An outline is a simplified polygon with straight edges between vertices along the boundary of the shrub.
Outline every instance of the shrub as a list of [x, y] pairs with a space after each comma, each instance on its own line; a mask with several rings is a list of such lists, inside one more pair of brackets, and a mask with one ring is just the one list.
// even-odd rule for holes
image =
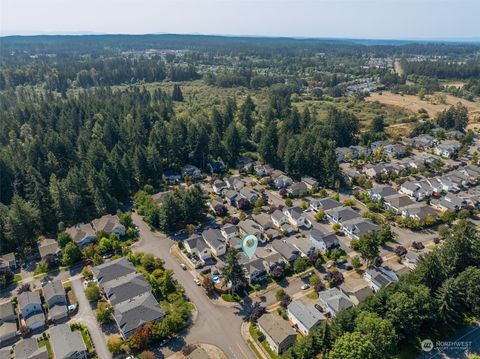
[[105, 302], [100, 302], [102, 303], [99, 303], [97, 308], [96, 311], [96, 317], [98, 322], [102, 324], [105, 324], [111, 322], [113, 318], [112, 316], [113, 312], [113, 308], [109, 303]]
[[89, 283], [85, 290], [85, 294], [88, 300], [92, 302], [98, 300], [100, 296], [100, 291], [99, 286], [93, 283]]
[[122, 350], [122, 345], [123, 347], [124, 342], [120, 336], [113, 336], [109, 338], [107, 342], [107, 346], [110, 352], [115, 355], [119, 354]]

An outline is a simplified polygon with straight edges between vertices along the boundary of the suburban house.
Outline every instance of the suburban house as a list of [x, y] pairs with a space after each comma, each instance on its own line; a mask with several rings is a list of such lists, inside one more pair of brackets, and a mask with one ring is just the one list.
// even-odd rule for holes
[[203, 237], [198, 235], [193, 235], [187, 239], [183, 242], [186, 250], [191, 254], [196, 256], [202, 260], [206, 259], [211, 258], [211, 252], [210, 248], [207, 244]]
[[334, 233], [328, 233], [318, 228], [313, 228], [309, 235], [309, 239], [316, 248], [323, 254], [334, 248], [339, 246], [339, 241], [337, 237]]
[[299, 332], [304, 335], [308, 335], [312, 330], [318, 329], [324, 320], [326, 319], [324, 315], [317, 310], [313, 305], [308, 306], [299, 300], [294, 300], [288, 305], [287, 310], [289, 320], [298, 328]]
[[259, 193], [249, 187], [245, 187], [241, 189], [240, 188], [239, 194], [244, 198], [249, 201], [250, 204], [254, 205], [257, 199], [258, 199]]
[[398, 144], [389, 144], [384, 146], [384, 152], [390, 155], [390, 156], [399, 157], [404, 156], [407, 152], [405, 146]]
[[363, 275], [364, 278], [367, 282], [369, 287], [376, 293], [380, 288], [385, 287], [396, 281], [398, 281], [398, 277], [392, 272], [385, 269], [381, 267], [374, 267], [366, 270]]
[[292, 263], [299, 257], [300, 257], [300, 251], [292, 245], [285, 240], [276, 240], [271, 243], [272, 248], [276, 251], [282, 255], [282, 256], [287, 262]]
[[224, 191], [224, 197], [230, 205], [234, 207], [238, 207], [238, 205], [237, 201], [241, 198], [239, 192], [238, 192], [235, 190], [228, 190]]
[[402, 216], [405, 217], [409, 217], [415, 219], [419, 221], [423, 221], [428, 217], [432, 217], [436, 218], [437, 214], [435, 210], [431, 207], [425, 204], [415, 203], [413, 204], [402, 208]]
[[238, 191], [243, 188], [244, 188], [245, 184], [245, 182], [238, 176], [231, 176], [227, 178], [226, 177], [225, 182], [228, 187], [229, 188]]
[[261, 281], [265, 279], [267, 275], [267, 272], [265, 268], [263, 259], [262, 258], [258, 258], [250, 261], [244, 264], [243, 266], [245, 269], [247, 276], [251, 283], [252, 282], [257, 282]]
[[294, 329], [284, 320], [280, 317], [276, 315], [268, 313], [261, 316], [258, 320], [257, 324], [259, 329], [264, 335], [268, 343], [271, 348], [276, 354], [280, 354], [290, 347], [293, 346], [296, 340], [296, 333]]
[[351, 220], [360, 217], [359, 213], [352, 209], [348, 207], [342, 207], [344, 206], [340, 207], [329, 210], [326, 211], [326, 216], [329, 222], [333, 224], [336, 223], [342, 224], [340, 223]]
[[101, 285], [110, 281], [129, 274], [136, 272], [135, 266], [129, 261], [123, 257], [94, 267], [93, 266], [92, 271], [97, 282]]
[[162, 320], [165, 314], [157, 301], [150, 291], [120, 303], [114, 306], [114, 312], [113, 316], [116, 323], [123, 338], [126, 339], [135, 332], [135, 330], [149, 322], [154, 322]]
[[50, 340], [53, 353], [55, 359], [87, 359], [87, 349], [80, 331], [72, 331], [69, 325], [65, 324], [57, 325], [49, 329]]
[[225, 239], [222, 234], [220, 230], [211, 228], [203, 231], [202, 236], [205, 241], [210, 248], [212, 252], [215, 256], [221, 256], [225, 254], [226, 250], [226, 246]]
[[263, 165], [259, 164], [254, 166], [254, 170], [257, 176], [263, 177], [271, 175], [272, 171], [272, 168], [268, 165]]
[[305, 183], [307, 187], [308, 190], [317, 189], [319, 186], [319, 182], [315, 179], [312, 177], [308, 176], [304, 176], [301, 178], [301, 182]]
[[61, 252], [57, 242], [55, 239], [48, 238], [44, 238], [38, 245], [38, 250], [41, 258], [44, 262], [49, 260], [53, 258], [54, 259], [58, 259], [59, 255]]
[[238, 226], [240, 231], [240, 237], [243, 237], [242, 238], [247, 235], [254, 235], [258, 240], [263, 242], [264, 241], [262, 227], [251, 219], [246, 219], [246, 220], [239, 222]]
[[350, 308], [354, 305], [346, 294], [340, 289], [336, 287], [334, 287], [324, 291], [320, 291], [318, 294], [319, 303], [324, 312], [325, 313], [335, 317], [339, 311]]
[[461, 143], [455, 140], [445, 140], [435, 146], [434, 151], [434, 153], [445, 158], [455, 158], [457, 153], [461, 148], [462, 147]]
[[72, 239], [79, 247], [79, 248], [83, 248], [89, 244], [95, 242], [96, 240], [95, 230], [90, 223], [81, 223], [66, 229], [66, 233], [68, 233]]
[[329, 197], [325, 197], [325, 198], [318, 199], [316, 198], [311, 201], [310, 202], [310, 209], [311, 207], [314, 211], [318, 211], [321, 209], [325, 211], [344, 206], [339, 202]]
[[41, 299], [39, 292], [26, 291], [17, 296], [19, 310], [26, 325], [31, 331], [41, 328], [45, 327], [45, 315], [43, 311]]
[[151, 291], [152, 289], [150, 285], [144, 276], [139, 273], [133, 272], [131, 273], [109, 281], [102, 285], [102, 289], [108, 301], [113, 305], [115, 305], [130, 299], [130, 298], [138, 296]]
[[210, 210], [215, 212], [218, 205], [223, 206], [224, 206], [223, 200], [221, 197], [217, 197], [208, 201], [208, 205], [210, 209]]
[[406, 253], [401, 260], [402, 264], [411, 269], [415, 269], [419, 260], [423, 254], [424, 253], [412, 252], [410, 251]]
[[375, 151], [385, 147], [386, 146], [390, 144], [386, 141], [382, 141], [380, 140], [378, 141], [372, 142], [370, 147], [372, 151]]
[[36, 338], [32, 337], [28, 338], [22, 339], [15, 345], [14, 352], [15, 359], [49, 359], [48, 351], [46, 346], [39, 347], [38, 343]]
[[297, 183], [293, 183], [287, 190], [288, 193], [292, 196], [296, 197], [303, 193], [305, 193], [309, 190], [308, 189], [307, 185], [303, 182], [295, 182]]
[[379, 201], [389, 196], [396, 195], [399, 193], [392, 187], [387, 185], [377, 185], [367, 191], [368, 194], [371, 199], [375, 201]]
[[281, 174], [273, 180], [273, 185], [274, 183], [275, 188], [280, 189], [289, 187], [293, 182], [293, 180], [289, 177], [283, 174]]
[[338, 162], [346, 162], [350, 160], [354, 159], [358, 156], [357, 155], [351, 148], [347, 147], [339, 147], [335, 149], [335, 152], [337, 159]]
[[121, 224], [118, 215], [105, 215], [98, 219], [95, 219], [92, 223], [94, 228], [96, 232], [105, 232], [108, 234], [114, 233], [120, 236], [125, 236], [125, 227]]
[[287, 243], [289, 243], [299, 250], [303, 256], [309, 256], [313, 253], [317, 253], [317, 249], [312, 242], [308, 239], [298, 235], [296, 236], [291, 236], [286, 239]]
[[384, 206], [386, 210], [391, 210], [396, 214], [400, 214], [403, 208], [407, 206], [411, 205], [414, 203], [410, 198], [410, 197], [406, 195], [397, 194], [395, 195], [389, 196], [384, 198]]
[[377, 232], [381, 230], [381, 227], [375, 224], [368, 219], [362, 217], [358, 217], [351, 220], [342, 222], [341, 226], [344, 233], [349, 237], [355, 239], [359, 239], [364, 235], [370, 232]]
[[173, 194], [173, 191], [169, 190], [167, 191], [165, 191], [159, 192], [153, 195], [152, 196], [153, 201], [158, 205], [162, 205], [164, 201], [169, 195]]
[[54, 322], [60, 321], [68, 317], [67, 304], [68, 304], [65, 290], [61, 281], [59, 280], [47, 283], [43, 287], [43, 295], [46, 302], [48, 306], [48, 318]]
[[224, 163], [220, 161], [215, 161], [207, 164], [207, 167], [211, 175], [212, 174], [220, 174], [226, 171], [226, 167]]
[[221, 229], [221, 233], [225, 240], [228, 240], [238, 236], [238, 229], [236, 225], [230, 223], [226, 223]]
[[228, 187], [228, 186], [224, 181], [220, 180], [215, 180], [212, 186], [213, 191], [218, 195], [221, 195], [225, 189], [226, 190]]
[[400, 192], [409, 196], [413, 198], [417, 201], [421, 201], [427, 198], [432, 196], [433, 190], [429, 183], [425, 179], [417, 182], [413, 181], [407, 181], [403, 183], [400, 187]]
[[284, 259], [280, 253], [274, 252], [264, 257], [263, 258], [263, 263], [266, 270], [269, 273], [278, 267], [284, 268], [286, 263], [285, 259]]
[[300, 207], [294, 206], [296, 207], [289, 207], [284, 209], [283, 211], [284, 215], [288, 218], [289, 223], [293, 226], [297, 228], [300, 227], [305, 227], [310, 228], [311, 224], [306, 218], [303, 213], [303, 211]]
[[201, 178], [202, 174], [201, 175], [201, 170], [195, 166], [190, 164], [188, 164], [181, 167], [181, 172], [183, 176], [187, 177], [187, 176], [192, 178], [193, 179], [197, 179]]
[[0, 303], [0, 347], [2, 347], [7, 343], [11, 341], [17, 337], [17, 328], [16, 315], [11, 300], [6, 302]]
[[181, 182], [182, 178], [181, 174], [175, 171], [171, 170], [166, 170], [162, 175], [162, 179], [165, 183], [173, 185], [173, 184], [177, 184]]
[[17, 268], [17, 264], [16, 260], [15, 255], [12, 251], [11, 253], [3, 254], [5, 255], [0, 256], [0, 269], [7, 268], [7, 267], [11, 269], [12, 270], [16, 270]]
[[394, 169], [391, 164], [384, 163], [380, 163], [378, 164], [368, 164], [364, 166], [363, 171], [365, 175], [369, 178], [378, 180], [383, 176], [381, 175], [387, 176], [391, 175], [394, 171]]
[[415, 148], [420, 148], [427, 149], [433, 147], [437, 142], [431, 135], [425, 134], [424, 134], [411, 138], [404, 138], [403, 141], [404, 144], [411, 146]]
[[277, 209], [271, 214], [271, 218], [274, 225], [278, 228], [279, 228], [283, 225], [289, 223], [289, 219], [283, 213], [283, 212]]
[[114, 309], [113, 316], [122, 337], [126, 339], [145, 323], [162, 320], [164, 316], [164, 312], [150, 290], [150, 286], [146, 282], [138, 277], [134, 265], [123, 257], [116, 260], [93, 267], [92, 271], [100, 286], [113, 305]]
[[265, 213], [259, 213], [261, 214], [253, 215], [253, 217], [254, 221], [259, 224], [259, 225], [262, 229], [264, 233], [265, 232], [269, 229], [273, 227], [273, 222], [271, 218], [272, 217]]

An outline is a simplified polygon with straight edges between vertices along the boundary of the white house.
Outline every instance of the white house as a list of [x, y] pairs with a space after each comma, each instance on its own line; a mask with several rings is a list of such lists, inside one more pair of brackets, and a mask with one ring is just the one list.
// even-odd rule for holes
[[304, 335], [308, 335], [312, 331], [319, 328], [323, 321], [326, 319], [324, 315], [316, 309], [313, 305], [307, 306], [299, 300], [295, 300], [290, 303], [287, 308], [288, 317], [290, 321], [297, 327], [298, 331]]
[[305, 227], [310, 228], [311, 224], [306, 218], [303, 213], [303, 210], [299, 207], [291, 207], [283, 209], [283, 214], [287, 217], [290, 224], [295, 227]]
[[379, 290], [380, 288], [385, 287], [398, 280], [397, 275], [393, 272], [386, 269], [382, 267], [374, 267], [366, 270], [363, 275], [364, 279], [367, 281], [369, 287], [375, 292]]
[[195, 255], [201, 259], [201, 260], [205, 260], [206, 259], [211, 258], [211, 252], [210, 248], [207, 244], [202, 236], [196, 235], [194, 235], [184, 241], [184, 245], [187, 251], [191, 254]]
[[205, 241], [210, 248], [212, 252], [215, 256], [221, 256], [225, 254], [226, 250], [226, 244], [225, 239], [222, 234], [220, 230], [216, 229], [208, 229], [202, 233], [202, 236]]

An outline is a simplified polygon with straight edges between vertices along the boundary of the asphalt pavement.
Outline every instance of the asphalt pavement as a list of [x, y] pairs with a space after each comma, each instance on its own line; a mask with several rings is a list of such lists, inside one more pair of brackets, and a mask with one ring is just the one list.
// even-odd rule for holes
[[161, 354], [165, 357], [179, 351], [187, 344], [205, 343], [214, 345], [222, 349], [228, 359], [256, 359], [255, 355], [245, 342], [241, 334], [241, 326], [243, 319], [251, 310], [252, 302], [247, 302], [230, 307], [216, 304], [207, 297], [204, 289], [194, 283], [192, 275], [187, 271], [182, 270], [180, 264], [170, 253], [170, 249], [176, 242], [162, 234], [152, 232], [147, 224], [134, 212], [132, 216], [133, 222], [140, 228], [140, 240], [131, 247], [133, 251], [150, 253], [164, 260], [166, 269], [173, 269], [175, 279], [184, 287], [186, 294], [195, 305], [198, 311], [198, 315], [193, 324], [179, 337], [168, 342], [161, 350]]

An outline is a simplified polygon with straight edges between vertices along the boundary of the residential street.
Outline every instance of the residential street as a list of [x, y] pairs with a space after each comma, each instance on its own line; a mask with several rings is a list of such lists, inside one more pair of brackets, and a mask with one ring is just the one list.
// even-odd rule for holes
[[256, 359], [254, 354], [242, 338], [241, 333], [241, 326], [244, 313], [248, 312], [249, 302], [245, 310], [240, 304], [233, 308], [214, 304], [206, 295], [204, 289], [196, 285], [193, 281], [192, 275], [187, 271], [182, 270], [179, 263], [170, 255], [170, 248], [175, 242], [167, 237], [150, 231], [149, 226], [134, 212], [132, 216], [133, 222], [140, 227], [140, 241], [132, 246], [132, 250], [150, 253], [164, 260], [166, 268], [173, 270], [175, 279], [184, 287], [188, 297], [196, 306], [198, 310], [198, 316], [192, 326], [189, 327], [183, 336], [169, 342], [161, 351], [166, 358], [173, 353], [179, 351], [187, 344], [206, 343], [215, 345], [223, 350], [228, 359]]
[[110, 359], [113, 357], [107, 347], [104, 334], [101, 329], [90, 306], [90, 304], [85, 295], [82, 282], [80, 278], [76, 278], [71, 281], [72, 287], [78, 302], [79, 310], [75, 316], [71, 318], [71, 322], [79, 322], [87, 326], [99, 359]]

